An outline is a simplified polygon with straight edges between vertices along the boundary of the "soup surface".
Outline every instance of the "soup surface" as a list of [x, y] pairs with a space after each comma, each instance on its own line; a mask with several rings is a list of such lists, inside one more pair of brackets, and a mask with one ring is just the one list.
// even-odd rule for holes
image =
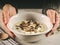
[[18, 22], [14, 24], [14, 29], [20, 31], [24, 32], [25, 34], [26, 32], [29, 33], [27, 32], [32, 33], [36, 33], [40, 32], [38, 33], [43, 32], [46, 30], [46, 25], [32, 20], [25, 20], [23, 21], [18, 21]]

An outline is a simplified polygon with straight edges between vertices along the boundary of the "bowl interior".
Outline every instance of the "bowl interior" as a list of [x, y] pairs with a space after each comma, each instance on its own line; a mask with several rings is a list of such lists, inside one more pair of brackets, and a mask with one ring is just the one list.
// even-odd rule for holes
[[[44, 34], [48, 32], [52, 29], [53, 26], [51, 22], [50, 23], [50, 19], [46, 16], [42, 14], [33, 12], [24, 12], [20, 13], [19, 15], [19, 13], [11, 17], [7, 25], [8, 28], [15, 34], [28, 35], [35, 35], [40, 34]], [[16, 30], [13, 29], [14, 23], [17, 23], [15, 22], [20, 21], [27, 20], [28, 19], [32, 19], [38, 22], [45, 24], [47, 27], [46, 31], [40, 33], [32, 34], [25, 34]]]

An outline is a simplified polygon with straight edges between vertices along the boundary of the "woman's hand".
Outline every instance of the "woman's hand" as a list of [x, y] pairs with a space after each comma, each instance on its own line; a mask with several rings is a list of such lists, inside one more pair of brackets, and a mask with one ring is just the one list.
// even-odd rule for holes
[[12, 6], [9, 4], [6, 4], [3, 8], [1, 13], [0, 11], [0, 19], [2, 24], [2, 28], [3, 27], [5, 32], [6, 32], [13, 38], [16, 36], [7, 28], [7, 24], [9, 20], [9, 19], [11, 16], [16, 14], [16, 9]]
[[59, 25], [59, 17], [58, 12], [52, 9], [48, 9], [46, 12], [47, 16], [50, 18], [51, 22], [53, 25], [53, 27], [51, 31], [46, 34], [46, 36], [48, 36], [54, 34], [54, 31], [57, 30], [57, 29]]

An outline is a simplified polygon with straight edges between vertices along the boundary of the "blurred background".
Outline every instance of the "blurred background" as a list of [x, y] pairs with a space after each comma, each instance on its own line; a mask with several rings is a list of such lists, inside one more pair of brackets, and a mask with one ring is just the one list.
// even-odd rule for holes
[[60, 13], [59, 9], [60, 11], [60, 0], [0, 0], [0, 8], [1, 8], [7, 3], [9, 3], [18, 9], [29, 9], [27, 8], [31, 9], [29, 8], [34, 9], [41, 9], [48, 8], [52, 8], [57, 9]]
[[47, 7], [51, 8], [60, 9], [60, 0], [0, 0], [0, 8], [2, 8], [4, 4], [9, 3], [13, 5], [14, 6], [19, 9], [22, 8], [40, 8], [38, 9], [43, 8], [49, 8]]

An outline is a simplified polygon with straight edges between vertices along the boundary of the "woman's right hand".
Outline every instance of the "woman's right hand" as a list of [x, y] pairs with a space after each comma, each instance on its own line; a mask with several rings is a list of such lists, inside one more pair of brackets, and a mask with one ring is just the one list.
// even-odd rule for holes
[[51, 22], [53, 25], [53, 27], [50, 32], [47, 33], [46, 36], [50, 36], [50, 35], [54, 34], [54, 33], [57, 29], [59, 25], [59, 19], [60, 21], [59, 16], [57, 11], [52, 9], [48, 9], [46, 12], [47, 16], [50, 18]]
[[12, 6], [10, 4], [6, 4], [3, 8], [2, 12], [0, 12], [0, 20], [2, 24], [2, 28], [3, 27], [5, 32], [6, 32], [13, 38], [16, 36], [12, 33], [14, 32], [12, 32], [8, 29], [7, 24], [9, 20], [9, 19], [11, 16], [16, 14], [16, 9]]

